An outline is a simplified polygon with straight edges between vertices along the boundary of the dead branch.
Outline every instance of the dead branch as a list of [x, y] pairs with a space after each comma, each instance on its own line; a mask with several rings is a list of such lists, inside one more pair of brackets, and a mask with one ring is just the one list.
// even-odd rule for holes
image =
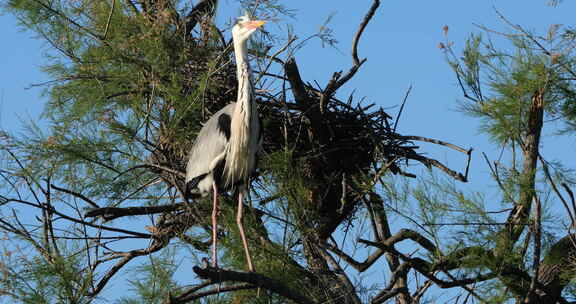
[[444, 146], [450, 148], [468, 155], [470, 155], [472, 151], [472, 149], [465, 149], [456, 145], [443, 141], [435, 139], [433, 139], [421, 136], [405, 135], [398, 136], [405, 140], [413, 140], [426, 142]]
[[342, 75], [341, 72], [335, 72], [331, 79], [321, 93], [320, 100], [320, 110], [323, 112], [334, 93], [354, 76], [362, 64], [366, 62], [366, 58], [359, 60], [357, 52], [358, 44], [363, 32], [367, 25], [373, 17], [380, 4], [380, 0], [374, 0], [369, 10], [364, 17], [353, 39], [352, 46], [352, 53], [353, 65], [346, 74]]
[[291, 90], [297, 104], [301, 105], [304, 110], [310, 106], [309, 101], [309, 95], [306, 89], [306, 86], [303, 82], [301, 78], [297, 63], [294, 57], [290, 57], [286, 62], [284, 66], [285, 73], [288, 80], [290, 82]]
[[[360, 239], [359, 242], [378, 248], [380, 248], [400, 258], [411, 268], [413, 268], [432, 281], [441, 288], [447, 288], [458, 287], [491, 279], [496, 277], [498, 273], [481, 274], [475, 277], [459, 279], [457, 280], [448, 281], [440, 279], [434, 275], [434, 272], [441, 270], [446, 270], [453, 266], [446, 267], [447, 265], [453, 263], [431, 263], [417, 257], [414, 258], [406, 255], [398, 251], [391, 246], [388, 245], [383, 242], [378, 243]], [[525, 276], [529, 277], [528, 275], [522, 272]]]
[[467, 176], [466, 176], [459, 172], [457, 172], [447, 167], [442, 163], [439, 161], [435, 159], [429, 158], [419, 154], [414, 153], [410, 155], [409, 154], [408, 158], [418, 161], [423, 164], [429, 168], [434, 167], [438, 168], [455, 179], [462, 182], [467, 182]]

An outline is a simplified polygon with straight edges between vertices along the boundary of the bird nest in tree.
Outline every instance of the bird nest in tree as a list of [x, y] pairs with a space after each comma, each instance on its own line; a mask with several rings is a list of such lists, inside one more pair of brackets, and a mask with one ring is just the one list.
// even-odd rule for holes
[[[271, 174], [262, 158], [275, 153], [289, 150], [291, 154], [291, 166], [297, 166], [302, 169], [302, 176], [308, 183], [306, 203], [310, 209], [317, 212], [317, 221], [307, 224], [318, 229], [320, 238], [326, 238], [344, 221], [351, 218], [366, 192], [366, 180], [376, 180], [387, 170], [395, 174], [411, 175], [400, 168], [409, 160], [415, 160], [429, 167], [435, 166], [464, 182], [466, 177], [445, 167], [437, 161], [419, 154], [412, 140], [426, 140], [419, 137], [401, 135], [397, 133], [391, 117], [381, 108], [376, 108], [374, 104], [364, 105], [360, 102], [355, 102], [351, 95], [346, 102], [330, 97], [322, 104], [322, 91], [299, 82], [299, 75], [293, 76], [290, 83], [292, 87], [275, 95], [264, 93], [256, 94], [263, 128], [263, 152], [257, 174], [262, 175]], [[234, 62], [228, 59], [213, 72], [206, 58], [196, 58], [182, 68], [184, 93], [198, 87], [203, 87], [200, 110], [190, 114], [190, 118], [182, 121], [195, 122], [196, 126], [187, 126], [183, 129], [199, 130], [201, 123], [227, 104], [236, 100], [237, 83]], [[157, 145], [162, 148], [155, 152], [151, 159], [153, 164], [167, 166], [176, 171], [184, 173], [189, 150], [194, 140], [194, 132], [190, 132], [190, 137], [182, 144], [176, 146], [169, 144]], [[157, 171], [182, 191], [184, 183], [183, 175], [177, 176], [170, 172]], [[285, 65], [287, 74], [297, 69], [295, 60], [289, 60]], [[280, 99], [273, 96], [294, 96], [293, 100]], [[282, 182], [273, 176], [275, 182]], [[166, 143], [174, 142], [168, 139]]]
[[[397, 133], [391, 117], [382, 108], [378, 108], [373, 104], [364, 105], [360, 102], [354, 102], [352, 96], [345, 102], [332, 97], [325, 107], [320, 103], [322, 92], [305, 86], [307, 101], [261, 100], [260, 105], [260, 112], [265, 122], [263, 150], [267, 153], [291, 149], [293, 160], [291, 165], [303, 168], [303, 178], [309, 180], [309, 195], [306, 202], [317, 211], [318, 222], [310, 225], [316, 228], [321, 239], [327, 238], [343, 221], [352, 218], [363, 198], [372, 191], [375, 183], [386, 171], [411, 177], [416, 176], [403, 171], [402, 166], [412, 159], [429, 167], [436, 166], [461, 181], [466, 181], [465, 175], [452, 171], [437, 161], [426, 157], [417, 152], [418, 147], [413, 144], [413, 140], [423, 140], [449, 145], [444, 143], [413, 136], [404, 136]], [[471, 151], [460, 150], [466, 153]]]
[[[353, 76], [363, 62], [357, 61], [347, 74], [336, 73], [324, 89], [315, 88], [301, 80], [295, 59], [291, 58], [286, 62], [276, 59], [283, 67], [283, 73], [276, 75], [271, 79], [283, 79], [286, 83], [281, 92], [269, 93], [256, 87], [258, 108], [262, 120], [263, 138], [263, 150], [257, 175], [273, 174], [262, 161], [263, 157], [284, 151], [291, 151], [291, 166], [298, 166], [308, 188], [304, 202], [311, 210], [316, 211], [318, 221], [307, 224], [318, 230], [320, 238], [326, 238], [344, 221], [352, 217], [359, 204], [385, 171], [414, 177], [401, 167], [410, 160], [419, 162], [428, 167], [436, 166], [458, 180], [465, 181], [467, 176], [451, 170], [436, 160], [428, 158], [417, 152], [418, 147], [412, 143], [416, 139], [444, 145], [470, 155], [470, 151], [439, 141], [413, 136], [404, 136], [397, 133], [392, 118], [381, 108], [355, 101], [351, 95], [345, 102], [334, 97], [337, 89]], [[189, 61], [181, 67], [182, 94], [189, 97], [198, 106], [192, 111], [188, 111], [178, 124], [179, 133], [186, 129], [186, 136], [183, 140], [175, 138], [174, 128], [165, 128], [158, 137], [157, 149], [150, 157], [151, 164], [156, 167], [156, 172], [182, 192], [184, 188], [184, 175], [189, 151], [202, 124], [214, 113], [236, 99], [237, 91], [236, 67], [232, 59], [231, 48], [222, 46], [211, 51], [204, 45], [193, 42], [189, 49]], [[274, 182], [283, 182], [273, 175]]]

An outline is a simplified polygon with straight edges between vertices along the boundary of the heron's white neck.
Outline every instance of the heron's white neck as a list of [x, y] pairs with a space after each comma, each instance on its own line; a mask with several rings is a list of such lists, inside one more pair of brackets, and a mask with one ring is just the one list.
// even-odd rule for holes
[[252, 79], [251, 70], [249, 65], [247, 51], [246, 46], [247, 40], [238, 41], [238, 39], [234, 39], [234, 47], [237, 69], [238, 91], [237, 99], [237, 103], [241, 103], [246, 105], [247, 107], [251, 107], [252, 97]]
[[246, 40], [240, 41], [234, 38], [234, 47], [237, 69], [238, 88], [237, 101], [234, 112], [231, 119], [231, 127], [230, 140], [228, 146], [228, 154], [225, 169], [226, 182], [229, 186], [236, 181], [248, 181], [251, 170], [254, 165], [249, 154], [249, 147], [251, 140], [251, 136], [255, 136], [251, 132], [257, 119], [256, 107], [254, 103], [253, 94], [252, 76], [249, 65], [246, 47]]

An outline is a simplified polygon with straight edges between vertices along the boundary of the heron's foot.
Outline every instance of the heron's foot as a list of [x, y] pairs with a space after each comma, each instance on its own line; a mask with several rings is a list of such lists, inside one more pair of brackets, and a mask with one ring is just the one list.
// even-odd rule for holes
[[202, 258], [202, 265], [204, 269], [211, 268], [218, 269], [218, 265], [217, 260], [212, 259], [211, 263], [207, 258]]
[[248, 272], [253, 273], [255, 273], [256, 272], [254, 267], [252, 263], [251, 262], [250, 260], [247, 264], [248, 268]]

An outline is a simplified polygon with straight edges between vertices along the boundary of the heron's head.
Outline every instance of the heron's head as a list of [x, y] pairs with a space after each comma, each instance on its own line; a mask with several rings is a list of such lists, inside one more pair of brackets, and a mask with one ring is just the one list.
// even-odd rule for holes
[[259, 20], [251, 20], [247, 14], [238, 18], [236, 23], [232, 29], [232, 34], [235, 41], [241, 42], [245, 42], [251, 35], [253, 33], [265, 23], [265, 21]]

